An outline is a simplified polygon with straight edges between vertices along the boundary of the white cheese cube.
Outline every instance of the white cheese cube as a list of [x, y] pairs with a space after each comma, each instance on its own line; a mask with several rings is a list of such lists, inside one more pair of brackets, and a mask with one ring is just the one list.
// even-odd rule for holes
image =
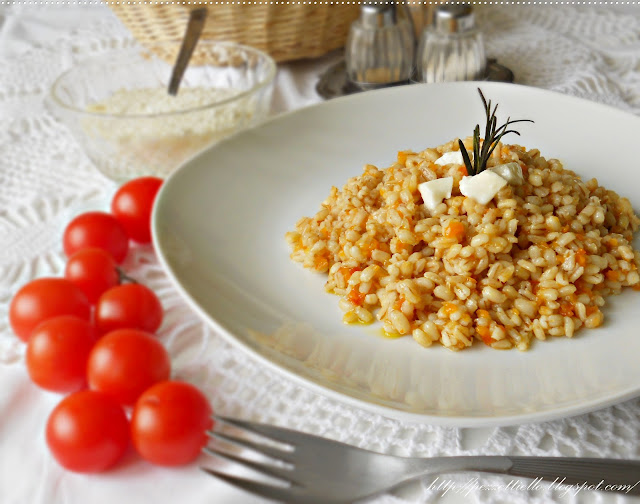
[[460, 192], [465, 196], [472, 198], [477, 202], [484, 205], [494, 198], [498, 191], [507, 184], [506, 180], [492, 171], [486, 170], [474, 176], [467, 176], [462, 178], [459, 184]]
[[489, 168], [489, 169], [505, 179], [508, 183], [512, 185], [517, 186], [523, 185], [525, 181], [523, 175], [521, 167], [517, 162], [511, 162], [504, 164], [499, 165]]
[[443, 166], [451, 164], [458, 165], [464, 165], [464, 160], [461, 151], [451, 151], [453, 152], [448, 152], [444, 154], [433, 163]]
[[421, 193], [424, 205], [430, 210], [432, 211], [446, 198], [450, 198], [452, 193], [453, 183], [453, 177], [444, 177], [422, 183], [418, 185], [418, 189]]

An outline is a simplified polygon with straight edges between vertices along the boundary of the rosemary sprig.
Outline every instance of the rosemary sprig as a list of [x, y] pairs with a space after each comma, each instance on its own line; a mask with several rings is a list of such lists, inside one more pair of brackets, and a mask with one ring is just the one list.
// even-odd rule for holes
[[473, 163], [471, 160], [468, 152], [462, 141], [458, 140], [459, 146], [467, 171], [469, 175], [475, 175], [485, 170], [488, 161], [491, 155], [503, 136], [509, 133], [514, 133], [519, 136], [520, 132], [507, 128], [512, 124], [520, 122], [535, 122], [528, 119], [511, 120], [509, 116], [506, 123], [498, 127], [497, 124], [496, 112], [498, 107], [497, 103], [492, 111], [492, 103], [490, 99], [488, 103], [479, 87], [478, 90], [484, 105], [486, 116], [485, 134], [481, 146], [480, 135], [480, 126], [476, 125], [473, 136]]

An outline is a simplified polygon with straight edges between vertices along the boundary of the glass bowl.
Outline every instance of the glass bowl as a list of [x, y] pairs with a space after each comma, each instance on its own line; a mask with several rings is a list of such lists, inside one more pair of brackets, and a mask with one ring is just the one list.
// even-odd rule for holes
[[166, 43], [114, 50], [81, 62], [57, 78], [51, 88], [46, 104], [51, 113], [68, 127], [99, 171], [109, 178], [118, 182], [145, 175], [166, 176], [179, 165], [206, 147], [236, 132], [261, 122], [269, 113], [276, 66], [271, 57], [256, 49], [232, 43], [200, 40], [185, 73], [177, 96], [170, 96], [166, 90], [180, 43]]

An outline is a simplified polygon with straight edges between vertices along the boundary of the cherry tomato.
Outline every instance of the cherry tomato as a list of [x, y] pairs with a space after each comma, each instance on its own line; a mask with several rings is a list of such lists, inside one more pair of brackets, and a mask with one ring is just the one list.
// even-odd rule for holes
[[126, 230], [130, 238], [135, 241], [141, 243], [149, 243], [151, 240], [151, 216], [154, 202], [156, 195], [162, 184], [163, 180], [155, 177], [142, 177], [130, 181], [121, 186], [114, 196], [111, 205], [111, 212], [120, 222]]
[[156, 295], [148, 288], [142, 284], [130, 283], [114, 287], [103, 293], [96, 304], [95, 315], [95, 323], [100, 333], [104, 333], [119, 329], [138, 329], [153, 333], [159, 328], [162, 322], [163, 314], [162, 306]]
[[107, 393], [124, 405], [133, 405], [140, 394], [156, 383], [169, 379], [171, 363], [169, 355], [163, 345], [150, 334], [143, 331], [132, 329], [120, 329], [107, 334], [96, 343], [89, 356], [87, 364], [87, 374], [89, 386], [92, 390], [97, 390]]
[[124, 259], [129, 249], [128, 237], [124, 228], [113, 215], [103, 212], [87, 212], [76, 217], [69, 223], [64, 232], [63, 241], [65, 254], [69, 257], [79, 250], [87, 248], [100, 248], [110, 253], [116, 262], [121, 263]]
[[172, 466], [187, 464], [196, 458], [207, 441], [206, 430], [212, 427], [212, 409], [207, 399], [197, 388], [190, 384], [176, 381], [166, 381], [155, 385], [143, 393], [136, 402], [131, 420], [131, 437], [135, 448], [142, 457], [155, 465]]
[[49, 417], [46, 427], [46, 440], [50, 450], [57, 461], [64, 467], [72, 471], [87, 473], [100, 472], [114, 465], [123, 455], [128, 445], [130, 437], [129, 425], [124, 410], [112, 397], [98, 391], [84, 390], [68, 395], [58, 404]]
[[119, 284], [120, 282], [120, 276], [117, 269], [117, 265], [111, 254], [102, 249], [96, 248], [87, 248], [75, 252], [68, 260], [65, 270], [65, 277], [79, 287], [86, 295], [90, 303], [95, 304], [103, 292]]
[[86, 384], [86, 377], [87, 361], [90, 351], [97, 339], [95, 330], [91, 324], [86, 321], [73, 316], [66, 315], [46, 320], [37, 326], [31, 334], [26, 351], [26, 366], [32, 381], [42, 388], [57, 392], [73, 392], [84, 388]]
[[89, 320], [91, 312], [91, 306], [86, 296], [81, 289], [68, 280], [61, 278], [40, 278], [32, 281], [23, 286], [15, 295], [10, 303], [9, 316], [10, 325], [17, 336], [24, 341], [28, 341], [31, 333], [36, 326], [47, 319], [62, 315], [72, 315], [85, 320]]

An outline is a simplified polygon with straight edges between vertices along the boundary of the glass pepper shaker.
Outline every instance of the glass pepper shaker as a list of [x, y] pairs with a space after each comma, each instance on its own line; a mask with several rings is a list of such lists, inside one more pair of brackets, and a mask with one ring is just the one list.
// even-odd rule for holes
[[469, 4], [446, 4], [438, 6], [435, 10], [431, 25], [424, 29], [420, 39], [416, 64], [417, 68], [417, 81], [430, 83], [469, 80], [480, 80], [486, 77], [486, 58], [482, 33], [476, 28], [473, 10]]
[[351, 26], [345, 50], [347, 73], [349, 80], [361, 88], [366, 89], [408, 83], [413, 71], [415, 48], [415, 39], [410, 14], [407, 9], [405, 19], [398, 19], [395, 3], [391, 2], [386, 4], [367, 3], [362, 5], [360, 17]]

